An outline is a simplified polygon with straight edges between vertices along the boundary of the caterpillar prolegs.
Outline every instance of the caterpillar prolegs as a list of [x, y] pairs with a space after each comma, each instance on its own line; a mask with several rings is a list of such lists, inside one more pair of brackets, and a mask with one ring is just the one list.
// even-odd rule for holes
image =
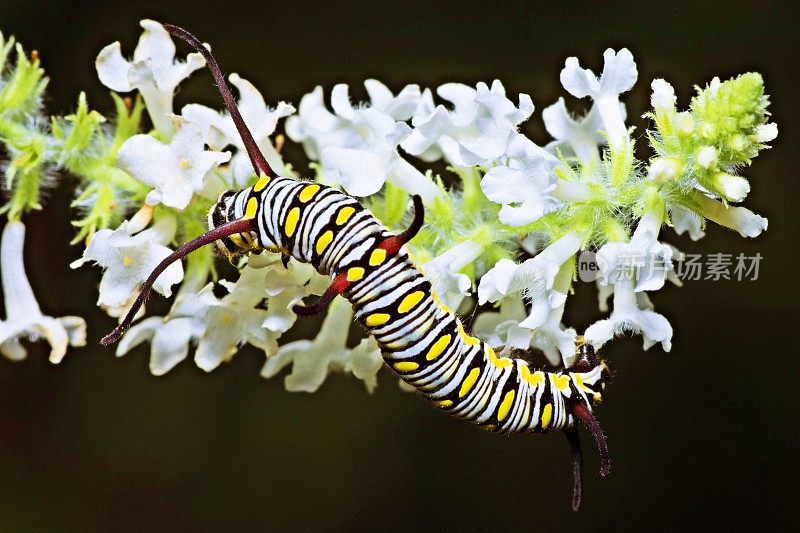
[[510, 433], [564, 431], [572, 448], [574, 479], [573, 508], [577, 510], [581, 496], [581, 451], [576, 424], [581, 422], [591, 430], [601, 455], [601, 474], [606, 475], [611, 467], [604, 435], [591, 409], [599, 401], [609, 375], [606, 365], [596, 357], [591, 345], [581, 344], [574, 366], [553, 373], [532, 369], [524, 359], [499, 356], [493, 348], [467, 332], [458, 317], [438, 299], [427, 278], [412, 261], [404, 245], [423, 227], [422, 199], [414, 195], [414, 219], [409, 229], [395, 236], [355, 199], [328, 186], [278, 176], [267, 163], [244, 122], [213, 55], [194, 36], [179, 27], [164, 24], [166, 31], [184, 40], [204, 55], [259, 177], [254, 186], [238, 191], [225, 191], [208, 214], [209, 231], [177, 249], [152, 271], [131, 309], [116, 329], [100, 341], [105, 345], [118, 341], [147, 297], [155, 280], [169, 264], [212, 242], [227, 256], [270, 250], [281, 251], [285, 257], [312, 264], [321, 273], [332, 276], [332, 284], [314, 305], [294, 307], [298, 315], [309, 315], [322, 311], [339, 294], [352, 303], [356, 318], [377, 341], [387, 365], [437, 407], [450, 415], [468, 420], [491, 432]]

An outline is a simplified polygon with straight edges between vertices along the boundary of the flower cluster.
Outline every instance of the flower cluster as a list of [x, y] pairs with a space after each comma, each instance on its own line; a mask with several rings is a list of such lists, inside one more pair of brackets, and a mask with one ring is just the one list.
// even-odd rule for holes
[[[297, 108], [281, 101], [270, 107], [252, 84], [233, 73], [228, 79], [238, 91], [240, 110], [272, 167], [290, 176], [274, 134], [283, 118], [289, 140], [303, 145], [317, 180], [359, 197], [388, 228], [401, 227], [410, 194], [423, 197], [427, 225], [409, 246], [443, 304], [463, 311], [478, 303], [474, 331], [502, 351], [539, 349], [554, 366], [571, 364], [579, 332], [561, 322], [568, 298], [576, 283], [576, 255], [595, 250], [600, 270], [597, 279], [599, 308], [609, 315], [588, 327], [581, 336], [597, 348], [626, 331], [642, 335], [645, 349], [657, 343], [669, 351], [673, 326], [655, 310], [647, 294], [661, 289], [672, 273], [676, 249], [659, 240], [664, 225], [699, 240], [707, 219], [752, 238], [766, 229], [767, 220], [738, 205], [751, 189], [748, 181], [737, 173], [777, 136], [777, 126], [769, 122], [762, 78], [753, 72], [698, 88], [687, 110], [679, 111], [674, 91], [666, 80], [653, 80], [648, 141], [654, 155], [648, 162], [635, 159], [635, 140], [621, 96], [636, 84], [639, 72], [629, 50], [608, 50], [600, 76], [568, 57], [560, 74], [561, 85], [572, 97], [592, 99], [586, 116], [571, 115], [563, 97], [542, 111], [543, 124], [554, 141], [540, 147], [520, 131], [535, 112], [530, 95], [509, 96], [499, 80], [474, 86], [449, 82], [433, 90], [410, 84], [395, 94], [378, 80], [365, 81], [368, 102], [352, 103], [347, 85], [334, 86], [328, 100], [321, 86], [302, 97]], [[85, 337], [81, 318], [52, 319], [41, 314], [25, 277], [21, 259], [23, 213], [38, 208], [39, 191], [48, 173], [61, 168], [79, 177], [77, 240], [88, 244], [74, 268], [91, 261], [103, 268], [97, 304], [113, 317], [126, 313], [148, 273], [176, 244], [204, 232], [205, 214], [223, 189], [249, 186], [256, 179], [229, 113], [190, 103], [176, 115], [173, 101], [176, 87], [205, 62], [198, 53], [177, 60], [174, 42], [159, 23], [145, 19], [141, 38], [129, 61], [115, 42], [102, 50], [95, 61], [100, 82], [115, 92], [139, 94], [125, 99], [112, 93], [117, 111], [112, 127], [80, 97], [76, 114], [46, 122], [39, 112], [45, 79], [36, 59], [29, 60], [18, 47], [16, 67], [5, 69], [0, 87], [0, 137], [10, 156], [5, 179], [11, 191], [2, 248], [3, 283], [8, 320], [0, 323], [0, 350], [9, 358], [23, 357], [19, 335], [41, 335], [52, 344], [54, 362], [63, 356], [67, 344], [80, 345]], [[316, 337], [281, 344], [281, 338], [297, 321], [291, 307], [306, 296], [322, 293], [329, 282], [307, 264], [287, 263], [271, 251], [241, 259], [235, 282], [218, 278], [213, 251], [205, 248], [166, 270], [154, 288], [167, 297], [179, 286], [167, 316], [148, 316], [134, 325], [117, 348], [120, 356], [149, 341], [151, 372], [163, 375], [193, 352], [196, 364], [207, 371], [230, 359], [245, 342], [266, 353], [263, 375], [271, 378], [291, 364], [285, 380], [287, 390], [315, 392], [333, 369], [351, 373], [372, 390], [382, 362], [377, 345], [370, 338], [348, 348], [347, 333], [353, 309], [341, 298], [331, 305]], [[12, 44], [1, 41], [0, 65], [4, 65]], [[141, 129], [145, 109], [154, 129]], [[647, 264], [629, 261], [631, 257], [645, 257]]]

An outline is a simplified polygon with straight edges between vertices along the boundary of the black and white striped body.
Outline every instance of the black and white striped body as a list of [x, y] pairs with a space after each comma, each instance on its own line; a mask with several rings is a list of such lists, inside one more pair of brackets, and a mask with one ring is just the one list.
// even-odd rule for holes
[[578, 372], [545, 372], [530, 369], [526, 361], [516, 358], [499, 357], [491, 346], [466, 333], [460, 321], [434, 294], [430, 283], [403, 247], [389, 255], [378, 244], [393, 235], [353, 198], [326, 186], [287, 178], [262, 178], [255, 186], [235, 193], [225, 193], [209, 216], [209, 223], [215, 226], [236, 218], [253, 218], [258, 231], [248, 236], [238, 234], [220, 246], [228, 253], [255, 251], [262, 248], [281, 251], [300, 261], [311, 263], [322, 273], [346, 278], [348, 285], [342, 293], [353, 305], [356, 319], [376, 338], [386, 362], [398, 375], [446, 413], [472, 421], [491, 432], [543, 432], [573, 427], [575, 420], [571, 407], [579, 402], [590, 409], [593, 402], [599, 400], [607, 375], [605, 364], [588, 364]]

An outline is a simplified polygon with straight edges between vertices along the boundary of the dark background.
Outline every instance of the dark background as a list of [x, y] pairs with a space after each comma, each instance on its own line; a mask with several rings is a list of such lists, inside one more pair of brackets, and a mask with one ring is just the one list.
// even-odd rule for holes
[[[161, 379], [147, 373], [148, 347], [119, 360], [96, 342], [114, 323], [93, 307], [99, 269], [67, 269], [82, 250], [70, 246], [69, 177], [42, 211], [28, 217], [27, 268], [43, 309], [52, 315], [85, 314], [90, 330], [89, 347], [71, 351], [59, 367], [48, 364], [44, 344], [35, 345], [24, 363], [0, 362], [0, 528], [24, 530], [58, 527], [148, 529], [288, 528], [334, 530], [357, 528], [603, 530], [630, 528], [787, 528], [798, 499], [796, 458], [798, 451], [797, 273], [798, 13], [792, 3], [649, 3], [640, 6], [578, 5], [301, 3], [231, 5], [217, 2], [173, 3], [168, 7], [138, 2], [0, 2], [0, 28], [40, 54], [51, 80], [47, 110], [67, 114], [83, 89], [94, 107], [110, 114], [113, 105], [96, 77], [93, 62], [100, 47], [119, 39], [130, 56], [140, 33], [138, 19], [148, 17], [185, 26], [213, 46], [225, 70], [242, 74], [262, 90], [268, 102], [294, 101], [318, 84], [350, 83], [355, 98], [365, 97], [361, 81], [374, 75], [394, 89], [415, 81], [432, 88], [443, 82], [502, 79], [509, 93], [529, 92], [538, 110], [523, 131], [545, 143], [540, 111], [563, 94], [557, 75], [570, 54], [598, 72], [605, 47], [630, 47], [639, 67], [639, 83], [625, 99], [630, 117], [639, 117], [649, 106], [649, 81], [664, 76], [676, 87], [680, 106], [687, 106], [693, 85], [755, 69], [763, 74], [781, 135], [745, 174], [754, 188], [744, 204], [770, 219], [769, 231], [752, 241], [710, 224], [707, 237], [697, 244], [664, 231], [683, 251], [763, 254], [758, 281], [696, 281], [658, 291], [653, 300], [675, 327], [672, 352], [641, 351], [641, 337], [611, 342], [604, 351], [616, 374], [598, 414], [608, 436], [614, 463], [611, 477], [599, 478], [597, 454], [587, 434], [584, 506], [577, 515], [568, 508], [571, 480], [568, 448], [561, 435], [500, 437], [443, 416], [416, 397], [399, 391], [396, 380], [383, 370], [377, 392], [369, 396], [355, 379], [333, 375], [315, 395], [287, 393], [280, 378], [267, 381], [258, 376], [264, 357], [249, 349], [209, 375], [187, 361]], [[222, 107], [207, 70], [195, 74], [176, 98], [176, 110], [191, 100]], [[593, 290], [583, 285], [571, 300], [566, 321], [581, 330], [599, 317]], [[286, 154], [301, 170], [307, 164], [297, 149]], [[634, 119], [640, 136], [647, 122]]]

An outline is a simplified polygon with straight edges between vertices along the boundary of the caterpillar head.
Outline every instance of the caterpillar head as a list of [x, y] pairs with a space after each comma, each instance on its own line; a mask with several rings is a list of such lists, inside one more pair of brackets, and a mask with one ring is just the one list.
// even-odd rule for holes
[[[248, 199], [250, 188], [243, 191], [238, 191], [227, 190], [221, 193], [216, 203], [208, 212], [208, 227], [209, 231], [213, 230], [233, 221], [244, 219], [246, 215], [246, 203]], [[250, 232], [225, 236], [215, 241], [215, 245], [222, 254], [229, 258], [254, 251], [259, 248], [256, 233]]]
[[600, 376], [596, 381], [586, 382], [585, 385], [593, 391], [594, 395], [592, 399], [594, 403], [599, 403], [602, 398], [602, 394], [611, 376], [610, 371], [605, 361], [599, 358], [591, 344], [585, 342], [581, 336], [577, 340], [577, 353], [574, 362], [566, 371], [582, 374], [591, 373], [599, 368]]

